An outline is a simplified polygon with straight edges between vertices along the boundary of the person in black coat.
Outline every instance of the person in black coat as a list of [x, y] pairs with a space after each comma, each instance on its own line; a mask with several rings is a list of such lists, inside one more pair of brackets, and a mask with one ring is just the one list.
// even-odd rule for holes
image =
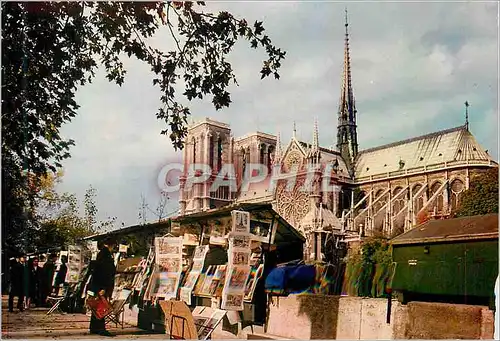
[[62, 256], [61, 259], [61, 264], [55, 278], [54, 287], [54, 292], [57, 294], [59, 291], [60, 287], [65, 285], [66, 283], [66, 279], [67, 271], [68, 269], [66, 263], [67, 265], [68, 257], [66, 256]]
[[[116, 244], [115, 240], [108, 239], [104, 242], [104, 246], [99, 252], [92, 268], [92, 277], [89, 284], [89, 290], [91, 291], [96, 295], [103, 296], [108, 300], [111, 298], [114, 287], [114, 283], [116, 270], [112, 252]], [[89, 328], [91, 334], [97, 334], [103, 336], [113, 336], [105, 328], [105, 323], [104, 319], [98, 319], [92, 314]]]
[[10, 289], [8, 302], [8, 306], [9, 312], [13, 312], [14, 301], [14, 297], [18, 297], [17, 307], [21, 312], [24, 311], [25, 285], [27, 279], [25, 275], [25, 259], [24, 255], [19, 257], [19, 261], [15, 260], [11, 263], [10, 274]]
[[43, 278], [43, 270], [38, 264], [39, 261], [37, 257], [35, 257], [29, 261], [28, 266], [29, 271], [28, 272], [28, 293], [27, 308], [29, 308], [32, 302], [37, 307], [41, 306], [41, 301]]
[[43, 277], [41, 297], [41, 304], [46, 306], [46, 299], [52, 292], [52, 284], [56, 268], [57, 254], [52, 253], [43, 267]]

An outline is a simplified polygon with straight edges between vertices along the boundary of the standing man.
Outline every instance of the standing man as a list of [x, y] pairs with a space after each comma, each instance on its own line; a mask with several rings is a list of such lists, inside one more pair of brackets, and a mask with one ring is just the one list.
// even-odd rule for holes
[[[98, 254], [93, 266], [92, 272], [92, 276], [89, 287], [92, 292], [96, 295], [103, 296], [109, 300], [113, 293], [116, 269], [112, 252], [117, 243], [112, 238], [109, 238], [103, 242], [103, 247]], [[92, 313], [89, 330], [91, 334], [97, 334], [103, 336], [113, 336], [110, 332], [105, 329], [105, 323], [104, 319], [97, 319]]]
[[59, 293], [60, 287], [65, 285], [66, 281], [67, 269], [68, 269], [66, 263], [67, 265], [68, 257], [66, 256], [62, 256], [61, 259], [61, 264], [57, 273], [56, 276], [54, 284], [54, 291], [56, 295]]
[[38, 257], [35, 257], [28, 262], [28, 279], [27, 277], [28, 286], [27, 284], [28, 289], [26, 293], [27, 295], [27, 302], [26, 307], [28, 310], [31, 306], [31, 303], [34, 303], [36, 307], [41, 306], [41, 289], [43, 281], [42, 273], [43, 269], [38, 265], [39, 263]]
[[18, 260], [14, 260], [11, 264], [10, 273], [10, 289], [8, 302], [8, 306], [9, 312], [13, 312], [14, 301], [14, 297], [18, 297], [17, 306], [20, 312], [24, 311], [25, 286], [27, 279], [25, 275], [25, 267], [26, 269], [25, 260], [25, 256], [21, 255]]
[[57, 256], [55, 253], [51, 253], [47, 261], [43, 267], [43, 279], [41, 299], [41, 303], [44, 307], [46, 304], [46, 299], [52, 292], [52, 284], [56, 267]]

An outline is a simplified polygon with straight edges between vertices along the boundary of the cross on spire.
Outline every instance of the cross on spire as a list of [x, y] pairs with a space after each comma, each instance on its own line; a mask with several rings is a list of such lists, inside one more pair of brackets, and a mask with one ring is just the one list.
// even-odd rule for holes
[[465, 104], [465, 124], [466, 130], [469, 130], [469, 114], [468, 109], [470, 105], [469, 104], [467, 100], [464, 104]]

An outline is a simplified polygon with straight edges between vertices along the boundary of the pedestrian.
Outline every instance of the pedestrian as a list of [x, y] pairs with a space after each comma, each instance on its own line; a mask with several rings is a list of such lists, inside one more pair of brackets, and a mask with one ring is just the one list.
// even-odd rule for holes
[[[114, 282], [116, 270], [112, 252], [117, 243], [112, 238], [109, 238], [103, 242], [103, 246], [97, 256], [92, 269], [92, 277], [90, 281], [89, 289], [93, 292], [94, 295], [102, 296], [109, 300], [112, 295], [114, 287]], [[103, 336], [115, 336], [105, 329], [105, 320], [96, 318], [92, 312], [89, 329], [91, 334], [97, 334]]]
[[21, 255], [17, 260], [15, 259], [11, 262], [10, 275], [11, 282], [10, 283], [10, 289], [8, 302], [8, 306], [9, 312], [13, 312], [14, 302], [14, 297], [18, 297], [17, 306], [20, 312], [24, 311], [25, 285], [26, 280], [25, 273], [25, 256]]
[[41, 306], [42, 289], [43, 279], [43, 269], [39, 265], [39, 261], [38, 257], [34, 257], [28, 261], [28, 266], [27, 289], [27, 297], [26, 306], [28, 310], [33, 302], [37, 308]]
[[46, 262], [46, 258], [43, 254], [39, 256], [39, 266], [43, 268]]
[[41, 304], [45, 306], [46, 304], [46, 299], [52, 292], [52, 283], [54, 278], [55, 268], [55, 263], [57, 260], [57, 255], [53, 252], [49, 257], [43, 268], [43, 281], [42, 285]]
[[57, 273], [56, 276], [54, 283], [54, 291], [56, 295], [59, 291], [60, 287], [65, 285], [66, 281], [67, 269], [68, 269], [66, 264], [68, 260], [67, 256], [62, 256], [61, 259], [61, 264]]

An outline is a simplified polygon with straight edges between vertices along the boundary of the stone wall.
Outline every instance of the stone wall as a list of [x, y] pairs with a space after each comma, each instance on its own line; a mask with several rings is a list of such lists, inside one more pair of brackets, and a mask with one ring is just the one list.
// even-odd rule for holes
[[493, 335], [493, 312], [486, 307], [435, 303], [411, 302], [407, 305], [403, 305], [393, 299], [391, 311], [390, 323], [387, 323], [387, 313], [388, 303], [387, 299], [309, 295], [292, 295], [288, 297], [275, 298], [270, 310], [268, 333], [286, 338], [305, 339], [357, 339], [361, 340], [370, 339], [491, 339]]

